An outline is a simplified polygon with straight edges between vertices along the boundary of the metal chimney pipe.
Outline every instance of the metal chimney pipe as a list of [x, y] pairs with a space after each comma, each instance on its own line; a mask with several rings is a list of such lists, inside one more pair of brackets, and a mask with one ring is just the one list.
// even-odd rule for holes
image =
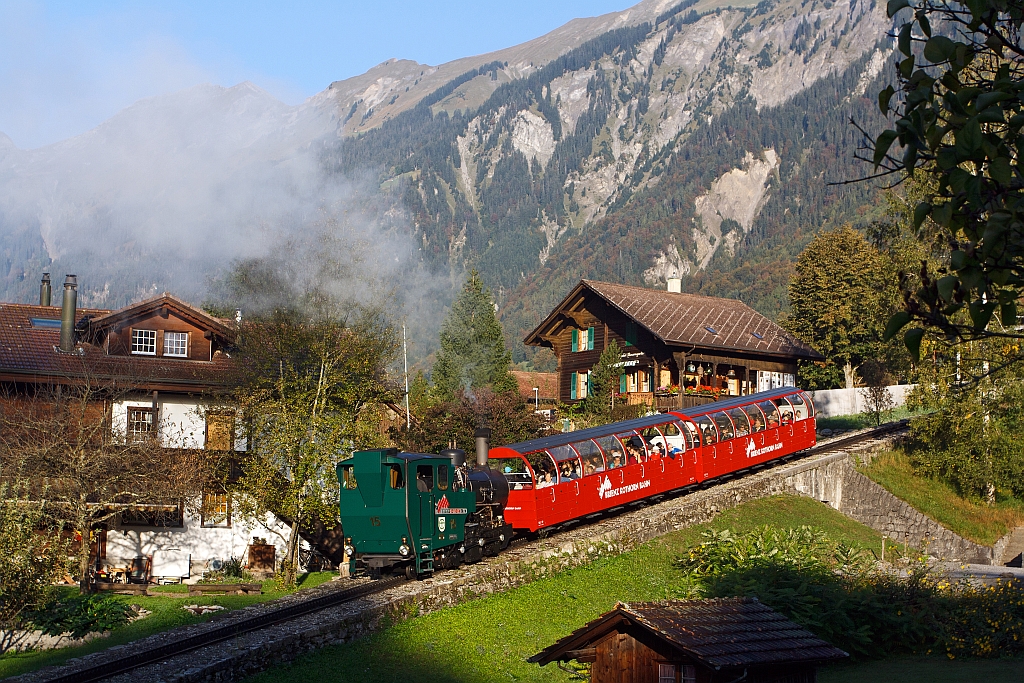
[[40, 286], [40, 306], [51, 306], [51, 296], [52, 292], [50, 274], [47, 272], [43, 274]]
[[478, 467], [487, 467], [488, 463], [489, 439], [491, 435], [491, 428], [481, 427], [476, 429], [474, 434], [476, 446], [476, 463]]
[[65, 279], [63, 296], [60, 341], [60, 351], [67, 353], [75, 352], [75, 323], [77, 304], [77, 276], [69, 273]]

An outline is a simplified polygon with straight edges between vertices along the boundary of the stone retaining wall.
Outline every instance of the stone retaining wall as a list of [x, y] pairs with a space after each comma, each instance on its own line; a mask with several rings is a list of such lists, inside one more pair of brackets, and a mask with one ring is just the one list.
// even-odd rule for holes
[[[620, 553], [670, 532], [711, 520], [721, 512], [748, 501], [782, 493], [797, 493], [814, 497], [872, 526], [881, 523], [885, 511], [907, 516], [907, 527], [943, 540], [930, 546], [963, 553], [974, 550], [943, 534], [919, 519], [920, 513], [894, 505], [876, 490], [881, 488], [855, 471], [849, 463], [850, 453], [839, 453], [767, 469], [676, 498], [641, 505], [599, 524], [569, 530], [534, 542], [517, 545], [497, 558], [439, 574], [437, 578], [404, 584], [379, 594], [272, 627], [110, 679], [116, 683], [136, 683], [140, 680], [188, 683], [235, 681], [328, 644], [345, 643], [391, 623], [525, 584], [540, 577], [589, 563], [600, 556]], [[64, 667], [56, 667], [13, 679], [24, 683], [41, 683], [75, 668], [74, 660]], [[131, 644], [91, 655], [78, 661], [102, 662], [104, 657], [172, 635], [165, 633]], [[224, 618], [213, 623], [187, 627], [189, 634], [226, 623]], [[258, 606], [225, 615], [226, 619], [241, 618]], [[885, 442], [877, 441], [857, 447], [856, 451], [879, 447]]]

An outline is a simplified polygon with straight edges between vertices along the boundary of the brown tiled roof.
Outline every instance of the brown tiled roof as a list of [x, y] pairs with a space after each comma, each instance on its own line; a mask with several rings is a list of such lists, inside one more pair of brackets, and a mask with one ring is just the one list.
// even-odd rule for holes
[[847, 658], [848, 654], [825, 641], [753, 598], [725, 598], [706, 600], [673, 600], [658, 602], [619, 603], [614, 610], [591, 622], [532, 657], [530, 661], [544, 664], [563, 658], [572, 651], [591, 644], [625, 622], [639, 625], [708, 667], [715, 668], [731, 668], [773, 664], [817, 663]]
[[[706, 349], [727, 349], [817, 360], [824, 358], [817, 351], [789, 334], [776, 324], [738, 300], [682, 293], [590, 280], [582, 280], [558, 308], [579, 295], [580, 290], [588, 289], [650, 332], [657, 338], [670, 345], [694, 346]], [[546, 321], [526, 339], [528, 343], [549, 322]]]
[[[0, 377], [30, 382], [60, 383], [92, 378], [98, 381], [127, 380], [138, 384], [140, 388], [156, 387], [195, 390], [225, 384], [234, 368], [234, 362], [224, 354], [216, 354], [213, 361], [106, 355], [102, 349], [90, 344], [79, 344], [80, 353], [67, 354], [56, 351], [60, 334], [60, 327], [38, 327], [33, 325], [32, 318], [60, 321], [60, 307], [16, 304], [0, 304]], [[97, 309], [78, 309], [76, 323], [88, 316], [98, 317], [111, 312]]]
[[512, 374], [517, 381], [520, 393], [526, 397], [533, 398], [533, 387], [539, 388], [539, 399], [554, 399], [557, 395], [557, 387], [558, 377], [557, 373], [534, 372], [522, 371], [512, 371]]

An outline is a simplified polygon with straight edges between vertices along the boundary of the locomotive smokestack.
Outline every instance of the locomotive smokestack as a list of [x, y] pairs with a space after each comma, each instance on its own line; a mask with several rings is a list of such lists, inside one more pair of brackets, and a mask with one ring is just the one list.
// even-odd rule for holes
[[60, 343], [59, 347], [62, 352], [71, 353], [75, 351], [75, 321], [77, 305], [77, 279], [76, 275], [68, 274], [64, 284], [60, 338]]
[[49, 273], [44, 273], [40, 285], [40, 306], [51, 306], [51, 296], [52, 292], [51, 285], [51, 281]]
[[488, 463], [489, 439], [491, 435], [491, 430], [486, 427], [481, 427], [476, 429], [475, 433], [476, 453], [476, 463], [478, 467], [487, 467]]

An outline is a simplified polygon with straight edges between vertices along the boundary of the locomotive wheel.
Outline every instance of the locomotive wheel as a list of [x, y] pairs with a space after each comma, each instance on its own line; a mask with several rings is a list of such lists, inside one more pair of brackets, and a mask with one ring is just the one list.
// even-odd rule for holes
[[407, 565], [405, 568], [405, 574], [408, 579], [413, 580], [418, 579], [415, 569], [414, 565]]

